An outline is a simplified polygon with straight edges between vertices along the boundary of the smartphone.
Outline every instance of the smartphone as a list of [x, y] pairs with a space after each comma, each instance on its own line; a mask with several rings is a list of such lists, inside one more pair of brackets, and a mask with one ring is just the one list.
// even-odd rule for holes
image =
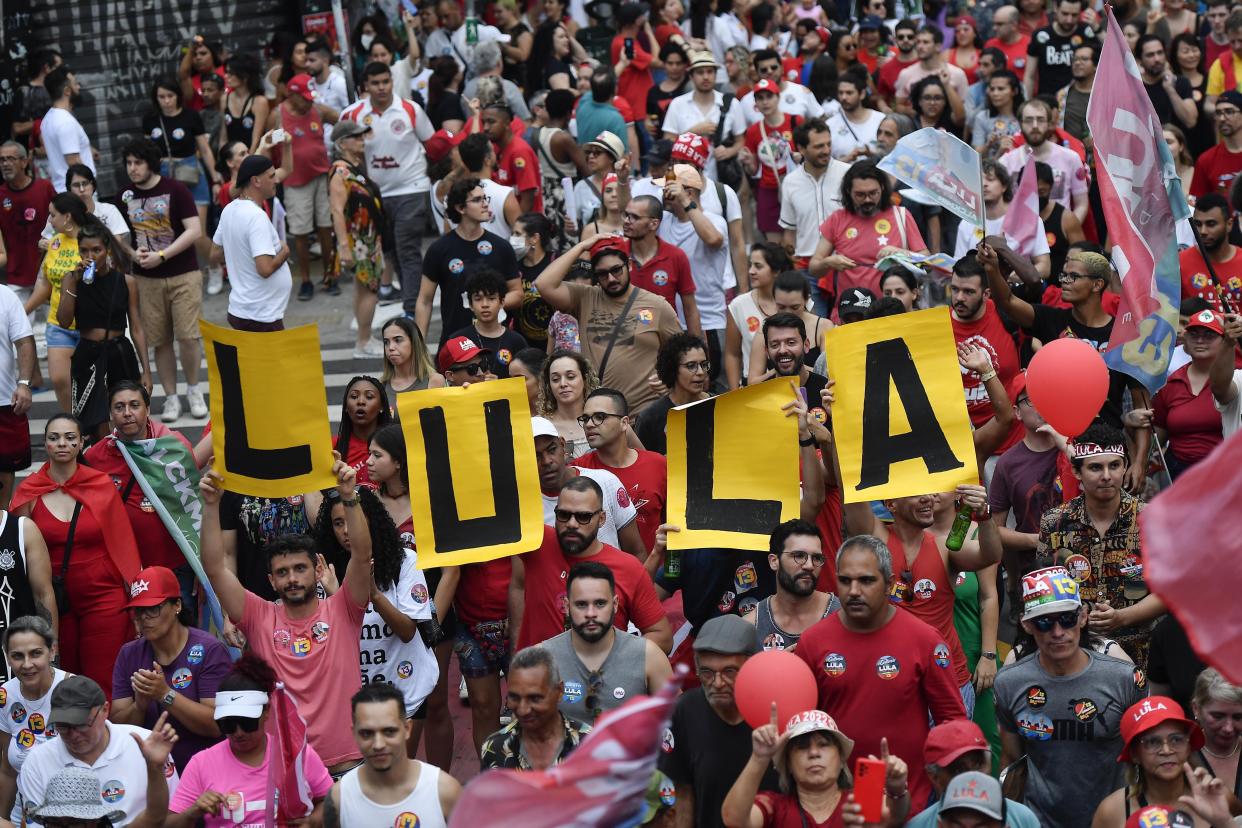
[[402, 0], [402, 6], [411, 16], [418, 16], [418, 8], [412, 0]]
[[885, 795], [886, 763], [880, 760], [867, 758], [858, 758], [855, 764], [853, 796], [856, 802], [861, 806], [864, 823], [879, 823], [882, 819], [883, 800]]
[[272, 131], [271, 136], [271, 142], [273, 146], [280, 144], [284, 142], [286, 133], [282, 128], [277, 128]]
[[624, 43], [624, 48], [627, 59], [633, 60], [635, 55], [634, 44], [634, 38], [625, 38]]

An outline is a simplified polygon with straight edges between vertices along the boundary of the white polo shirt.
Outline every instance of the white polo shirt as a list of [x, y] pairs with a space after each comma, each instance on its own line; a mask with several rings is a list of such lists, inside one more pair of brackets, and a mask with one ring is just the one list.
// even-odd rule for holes
[[435, 132], [430, 119], [418, 104], [394, 95], [391, 105], [382, 112], [374, 111], [370, 98], [361, 100], [346, 109], [340, 118], [357, 121], [371, 127], [372, 131], [366, 140], [365, 153], [368, 176], [379, 186], [382, 197], [405, 195], [426, 192], [431, 188], [423, 143]]
[[830, 160], [825, 172], [817, 180], [807, 172], [804, 165], [799, 165], [787, 175], [782, 185], [779, 223], [781, 227], [795, 230], [795, 257], [810, 257], [815, 251], [820, 237], [819, 228], [826, 217], [841, 207], [840, 198], [841, 182], [850, 165], [834, 158]]
[[[824, 109], [809, 89], [797, 83], [785, 81], [780, 96], [779, 109], [782, 113], [798, 117], [800, 121], [821, 117], [825, 115]], [[755, 106], [754, 95], [752, 90], [738, 101], [748, 126], [758, 123], [762, 119], [762, 115]]]
[[[100, 782], [103, 802], [125, 815], [115, 825], [119, 827], [128, 825], [146, 809], [147, 770], [145, 761], [137, 744], [130, 734], [135, 734], [144, 739], [150, 734], [149, 730], [137, 726], [107, 722], [110, 743], [92, 766], [70, 756], [61, 738], [56, 738], [35, 746], [27, 756], [18, 779], [18, 791], [27, 812], [26, 821], [30, 825], [30, 815], [42, 802], [47, 785], [53, 776], [62, 769], [73, 766], [91, 771]], [[165, 768], [170, 798], [175, 791], [180, 778], [170, 757]]]
[[[718, 90], [714, 91], [714, 104], [706, 110], [702, 110], [694, 100], [695, 91], [692, 90], [672, 100], [669, 104], [663, 126], [663, 131], [679, 135], [690, 131], [692, 127], [707, 120], [714, 125], [719, 124], [724, 95]], [[725, 121], [723, 136], [725, 140], [744, 133], [748, 125], [743, 110], [745, 106], [741, 100], [734, 100], [730, 106]], [[716, 162], [713, 151], [702, 172], [707, 178], [715, 178]], [[711, 134], [707, 138], [712, 141], [714, 151], [716, 143]]]

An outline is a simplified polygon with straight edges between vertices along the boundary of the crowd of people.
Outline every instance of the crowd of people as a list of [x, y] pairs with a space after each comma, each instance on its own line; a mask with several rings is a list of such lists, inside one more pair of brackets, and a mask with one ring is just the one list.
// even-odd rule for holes
[[[683, 682], [641, 818], [673, 826], [1230, 826], [1242, 812], [1242, 689], [1199, 660], [1182, 625], [1144, 580], [1139, 516], [1146, 502], [1242, 427], [1242, 234], [1235, 218], [1242, 205], [1242, 5], [1128, 0], [1113, 5], [1194, 211], [1179, 228], [1181, 283], [1179, 340], [1158, 393], [1113, 370], [1099, 415], [1081, 434], [1057, 434], [1032, 403], [1024, 368], [1044, 344], [1066, 337], [1106, 350], [1121, 301], [1085, 111], [1101, 56], [1105, 9], [1089, 0], [948, 3], [733, 0], [605, 4], [497, 1], [466, 14], [455, 0], [361, 18], [343, 55], [320, 35], [278, 35], [264, 60], [194, 36], [151, 91], [150, 110], [117, 159], [101, 159], [73, 112], [82, 92], [70, 53], [32, 52], [11, 139], [0, 144], [0, 403], [0, 568], [5, 676], [0, 703], [0, 825], [264, 825], [302, 804], [291, 825], [446, 825], [466, 780], [453, 777], [454, 697], [469, 698], [471, 738], [482, 769], [545, 770], [567, 759], [602, 717], [634, 698]], [[360, 374], [345, 387], [332, 457], [336, 488], [268, 499], [228, 490], [208, 435], [194, 445], [166, 424], [207, 415], [200, 329], [205, 297], [228, 290], [226, 324], [245, 332], [283, 331], [289, 303], [352, 291]], [[981, 485], [844, 505], [824, 337], [833, 327], [948, 305]], [[484, 563], [420, 569], [398, 394], [511, 378], [525, 381], [546, 528], [539, 548]], [[789, 388], [782, 411], [798, 425], [800, 517], [772, 526], [768, 550], [669, 549], [667, 422], [671, 409], [771, 379]], [[172, 437], [201, 470], [201, 566], [223, 612], [221, 629], [206, 624], [206, 592], [126, 460], [123, 442]], [[877, 165], [905, 135], [924, 127], [956, 135], [981, 155], [985, 227], [967, 223]], [[745, 662], [768, 650], [790, 650], [815, 677], [817, 704], [785, 721], [747, 722], [734, 689]], [[286, 757], [271, 735], [290, 703], [307, 725], [303, 804], [267, 783]], [[1021, 245], [1004, 222], [1026, 169], [1036, 175], [1040, 227]], [[36, 390], [51, 391], [59, 410], [44, 426], [45, 463], [33, 469], [29, 409]], [[950, 254], [952, 273], [888, 265], [928, 252]], [[96, 192], [99, 163], [123, 168], [121, 193]], [[401, 303], [401, 314], [375, 327], [377, 305]]]

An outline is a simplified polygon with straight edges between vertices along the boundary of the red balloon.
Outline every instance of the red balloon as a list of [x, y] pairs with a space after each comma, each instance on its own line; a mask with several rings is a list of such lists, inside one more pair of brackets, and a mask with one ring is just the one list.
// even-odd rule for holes
[[817, 708], [818, 690], [812, 671], [804, 661], [792, 653], [777, 649], [760, 652], [748, 659], [739, 672], [734, 687], [735, 698], [739, 711], [753, 729], [771, 722], [771, 705], [775, 701], [777, 705], [778, 732], [783, 732], [789, 719], [799, 713]]
[[1031, 402], [1045, 421], [1061, 434], [1072, 438], [1082, 433], [1098, 414], [1107, 397], [1109, 389], [1109, 370], [1103, 358], [1095, 348], [1083, 340], [1063, 337], [1046, 344], [1034, 355], [1027, 370], [1027, 391]]

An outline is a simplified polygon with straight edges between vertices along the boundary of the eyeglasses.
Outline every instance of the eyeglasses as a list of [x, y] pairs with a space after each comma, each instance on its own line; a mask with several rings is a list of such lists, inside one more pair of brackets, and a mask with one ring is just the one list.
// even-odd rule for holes
[[467, 199], [466, 203], [471, 204], [483, 204], [487, 203], [488, 199], [486, 195], [483, 196], [471, 197]]
[[638, 214], [626, 210], [623, 214], [623, 220], [636, 222], [651, 217]]
[[1058, 281], [1065, 283], [1072, 282], [1079, 279], [1091, 278], [1090, 274], [1070, 272], [1071, 271], [1063, 271], [1058, 277]]
[[171, 601], [165, 601], [153, 606], [143, 607], [134, 607], [129, 610], [132, 616], [147, 619], [153, 619], [158, 617], [165, 606], [171, 603]]
[[1219, 117], [1232, 117], [1238, 115], [1242, 110], [1236, 109], [1238, 108], [1228, 107], [1223, 109], [1218, 107], [1215, 114]]
[[606, 412], [597, 412], [593, 414], [583, 414], [576, 418], [579, 425], [584, 428], [589, 424], [597, 426], [603, 425], [609, 417], [614, 417], [619, 419], [624, 417], [624, 415]]
[[102, 705], [94, 710], [95, 712], [88, 721], [80, 725], [72, 725], [61, 723], [54, 723], [58, 731], [62, 734], [69, 732], [78, 732], [90, 729], [102, 711]]
[[594, 278], [601, 281], [605, 278], [618, 278], [626, 267], [625, 263], [621, 263], [607, 269], [599, 270], [593, 270]]
[[567, 523], [572, 519], [580, 526], [588, 523], [594, 519], [602, 510], [590, 511], [575, 511], [557, 508], [553, 512], [558, 523]]
[[1035, 629], [1042, 633], [1050, 632], [1055, 624], [1065, 630], [1071, 630], [1078, 627], [1080, 618], [1079, 610], [1070, 610], [1057, 614], [1044, 615], [1033, 618], [1030, 622]]
[[584, 705], [588, 712], [593, 718], [599, 716], [602, 712], [599, 702], [600, 697], [599, 693], [602, 688], [603, 682], [602, 672], [597, 670], [591, 672], [588, 676], [588, 691], [584, 699]]
[[260, 720], [256, 718], [242, 717], [225, 717], [217, 720], [217, 725], [222, 734], [226, 735], [230, 735], [234, 733], [239, 729], [247, 733], [253, 733], [257, 731], [259, 726]]
[[941, 102], [945, 100], [945, 96], [941, 95], [931, 94], [925, 94], [919, 97], [921, 101], [930, 102]]
[[803, 550], [784, 553], [799, 566], [804, 566], [809, 559], [815, 567], [822, 567], [826, 562], [826, 556], [821, 553], [809, 553]]
[[699, 668], [696, 672], [701, 684], [710, 685], [715, 683], [716, 678], [721, 678], [726, 684], [732, 684], [736, 679], [740, 669], [736, 667], [728, 667], [718, 671], [708, 668]]
[[480, 361], [452, 368], [451, 370], [455, 372], [460, 371], [465, 372], [468, 376], [475, 377], [487, 372], [489, 370], [489, 366], [485, 359]]
[[83, 179], [73, 182], [70, 186], [70, 188], [76, 190], [84, 190], [93, 187], [93, 183], [88, 180]]
[[700, 372], [706, 373], [710, 372], [711, 362], [707, 360], [696, 362], [689, 362], [681, 364], [680, 367], [683, 368], [692, 374]]
[[1151, 753], [1158, 753], [1167, 746], [1170, 750], [1177, 751], [1183, 749], [1189, 744], [1189, 736], [1185, 733], [1174, 733], [1163, 737], [1156, 735], [1143, 736], [1137, 740], [1141, 748]]

